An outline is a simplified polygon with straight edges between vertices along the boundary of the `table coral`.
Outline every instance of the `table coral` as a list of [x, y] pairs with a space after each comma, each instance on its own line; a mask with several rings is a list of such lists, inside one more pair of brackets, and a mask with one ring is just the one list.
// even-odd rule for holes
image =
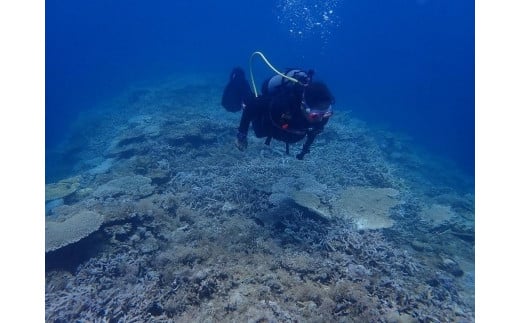
[[92, 211], [82, 210], [71, 217], [61, 222], [49, 220], [46, 220], [45, 229], [45, 246], [46, 252], [53, 251], [78, 241], [86, 237], [100, 228], [105, 218], [100, 214]]
[[372, 229], [387, 228], [392, 226], [394, 222], [389, 216], [389, 210], [399, 203], [398, 197], [399, 193], [397, 190], [390, 188], [376, 188], [354, 187], [349, 187], [342, 192], [339, 199], [334, 206], [338, 215], [351, 219], [358, 229]]
[[55, 183], [46, 184], [45, 191], [45, 201], [49, 201], [65, 197], [75, 192], [80, 186], [80, 182], [81, 176], [75, 176], [60, 181]]

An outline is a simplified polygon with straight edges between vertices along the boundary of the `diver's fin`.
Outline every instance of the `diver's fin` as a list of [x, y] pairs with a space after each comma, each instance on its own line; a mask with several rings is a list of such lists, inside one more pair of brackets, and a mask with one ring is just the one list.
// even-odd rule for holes
[[224, 90], [222, 97], [221, 104], [227, 111], [234, 112], [240, 111], [242, 108], [242, 104], [253, 96], [253, 94], [248, 83], [245, 78], [245, 74], [243, 70], [239, 67], [232, 69], [229, 81]]

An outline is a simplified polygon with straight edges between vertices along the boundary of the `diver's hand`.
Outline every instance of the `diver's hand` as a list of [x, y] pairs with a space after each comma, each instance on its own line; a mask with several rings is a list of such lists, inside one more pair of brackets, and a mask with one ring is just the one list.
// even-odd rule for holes
[[245, 151], [247, 147], [248, 143], [247, 142], [247, 134], [246, 134], [239, 132], [238, 131], [237, 136], [235, 142], [235, 146], [241, 151]]

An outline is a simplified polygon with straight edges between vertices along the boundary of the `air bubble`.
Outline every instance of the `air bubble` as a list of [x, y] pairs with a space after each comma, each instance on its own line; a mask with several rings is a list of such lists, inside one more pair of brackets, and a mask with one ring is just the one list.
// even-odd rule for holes
[[324, 40], [332, 34], [332, 30], [339, 26], [339, 19], [334, 12], [339, 3], [339, 0], [320, 1], [316, 0], [278, 0], [277, 9], [279, 23], [283, 26], [285, 30], [288, 30], [290, 35], [294, 35], [303, 38], [318, 36]]

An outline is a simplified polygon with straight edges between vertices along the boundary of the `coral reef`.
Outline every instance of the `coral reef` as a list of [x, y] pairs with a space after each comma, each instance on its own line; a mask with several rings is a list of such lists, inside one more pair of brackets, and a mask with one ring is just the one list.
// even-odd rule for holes
[[[98, 114], [84, 117], [61, 152], [76, 150], [67, 174], [61, 177], [81, 176], [81, 185], [69, 194], [46, 205], [46, 256], [45, 315], [47, 322], [458, 322], [474, 322], [474, 194], [460, 174], [432, 158], [415, 154], [408, 141], [396, 135], [378, 133], [339, 109], [302, 162], [294, 157], [301, 146], [292, 144], [290, 155], [285, 155], [285, 145], [273, 141], [270, 147], [251, 135], [248, 148], [244, 153], [234, 149], [233, 142], [239, 115], [226, 113], [219, 106], [221, 84], [200, 75], [182, 75], [155, 85], [132, 89], [111, 101]], [[57, 178], [64, 173], [65, 166], [59, 166], [48, 178]]]

